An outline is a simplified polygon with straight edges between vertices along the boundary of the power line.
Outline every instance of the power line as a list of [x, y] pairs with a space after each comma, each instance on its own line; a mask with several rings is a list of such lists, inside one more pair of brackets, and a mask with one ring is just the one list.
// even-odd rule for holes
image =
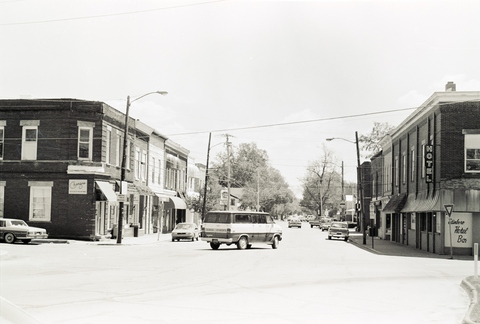
[[390, 113], [409, 110], [417, 109], [417, 107], [413, 108], [405, 108], [393, 110], [379, 112], [375, 112], [359, 114], [342, 116], [333, 117], [316, 119], [300, 121], [289, 122], [272, 124], [262, 125], [243, 127], [233, 128], [214, 130], [210, 130], [194, 132], [173, 134], [169, 134], [166, 136], [174, 136], [189, 135], [206, 133], [211, 132], [216, 132], [233, 131], [251, 129], [265, 128], [282, 126], [300, 124], [317, 122], [324, 121], [343, 119], [360, 117]]
[[207, 1], [198, 3], [179, 5], [167, 7], [150, 9], [117, 13], [98, 15], [87, 16], [68, 18], [53, 19], [49, 20], [30, 21], [24, 22], [2, 23], [0, 25], [1, 26], [24, 25], [35, 24], [53, 23], [58, 22], [79, 20], [92, 19], [102, 18], [107, 17], [121, 16], [138, 14], [158, 11], [174, 9], [195, 6], [220, 2], [229, 1], [227, 0], [214, 0], [212, 1]]

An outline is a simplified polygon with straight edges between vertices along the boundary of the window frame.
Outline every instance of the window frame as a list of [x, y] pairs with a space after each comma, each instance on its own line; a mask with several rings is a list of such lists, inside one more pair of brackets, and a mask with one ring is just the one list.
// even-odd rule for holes
[[[92, 160], [93, 144], [93, 129], [92, 127], [82, 126], [78, 126], [78, 137], [77, 152], [77, 156], [78, 160], [83, 160], [90, 161]], [[81, 157], [80, 154], [80, 148], [81, 144], [85, 144], [85, 142], [88, 146], [88, 156], [86, 157]], [[84, 141], [81, 140], [81, 132], [86, 130], [89, 132], [88, 139], [88, 143]]]
[[[464, 133], [464, 173], [480, 173], [480, 129], [477, 133]], [[468, 161], [474, 161], [474, 163], [479, 165], [479, 169], [469, 169]], [[469, 158], [469, 151], [473, 151], [473, 158]]]
[[[22, 128], [22, 141], [21, 160], [26, 160], [33, 161], [37, 160], [38, 142], [38, 126], [36, 125], [24, 125]], [[29, 130], [35, 130], [35, 139], [33, 140], [27, 140], [27, 131]], [[33, 158], [29, 158], [31, 153]]]
[[[42, 222], [51, 222], [52, 200], [52, 192], [53, 182], [38, 182], [34, 181], [29, 183], [30, 190], [29, 205], [29, 221]], [[34, 202], [36, 196], [35, 193], [40, 190], [47, 195], [41, 197], [37, 195], [37, 198], [45, 198], [43, 209], [44, 215], [42, 216], [36, 216], [35, 213], [36, 208], [35, 204], [40, 204], [40, 202]]]
[[5, 138], [5, 127], [2, 123], [2, 121], [0, 121], [0, 160], [3, 160], [4, 155], [4, 151], [5, 145], [4, 146], [5, 141], [4, 136]]

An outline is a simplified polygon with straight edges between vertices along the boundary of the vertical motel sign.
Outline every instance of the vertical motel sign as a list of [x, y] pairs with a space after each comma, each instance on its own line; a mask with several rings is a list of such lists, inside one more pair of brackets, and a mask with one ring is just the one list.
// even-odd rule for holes
[[434, 158], [433, 145], [425, 145], [425, 153], [424, 157], [425, 163], [425, 179], [426, 183], [432, 183], [433, 181], [433, 172]]

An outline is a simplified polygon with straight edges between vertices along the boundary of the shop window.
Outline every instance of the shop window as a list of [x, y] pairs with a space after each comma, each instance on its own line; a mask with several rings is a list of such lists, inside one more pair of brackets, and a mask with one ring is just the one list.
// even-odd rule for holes
[[29, 220], [32, 221], [48, 222], [51, 221], [51, 210], [52, 190], [53, 182], [29, 182], [30, 190], [30, 197]]
[[480, 173], [480, 134], [465, 134], [465, 173]]
[[426, 219], [426, 215], [427, 214], [424, 213], [420, 214], [420, 231], [426, 231], [427, 229]]
[[415, 213], [411, 213], [410, 222], [410, 229], [415, 230], [416, 228], [416, 215]]

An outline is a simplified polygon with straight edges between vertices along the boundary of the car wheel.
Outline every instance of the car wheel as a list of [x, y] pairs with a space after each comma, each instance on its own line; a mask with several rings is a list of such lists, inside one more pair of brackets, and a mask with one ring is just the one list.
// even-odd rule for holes
[[332, 237], [330, 236], [328, 236], [328, 240], [331, 240]]
[[247, 238], [244, 236], [242, 236], [237, 243], [237, 248], [241, 250], [243, 250], [247, 247], [248, 243]]
[[27, 244], [31, 242], [31, 239], [24, 239], [21, 241], [25, 244]]
[[274, 236], [273, 241], [272, 247], [273, 249], [277, 249], [279, 244], [279, 241], [278, 236]]
[[10, 233], [8, 233], [4, 235], [4, 239], [6, 243], [14, 243], [16, 239], [14, 234]]
[[344, 240], [347, 242], [349, 238], [347, 237], [346, 236]]
[[210, 247], [214, 250], [218, 250], [220, 246], [220, 243], [210, 242]]
[[176, 239], [172, 238], [172, 242], [176, 241], [174, 240]]

